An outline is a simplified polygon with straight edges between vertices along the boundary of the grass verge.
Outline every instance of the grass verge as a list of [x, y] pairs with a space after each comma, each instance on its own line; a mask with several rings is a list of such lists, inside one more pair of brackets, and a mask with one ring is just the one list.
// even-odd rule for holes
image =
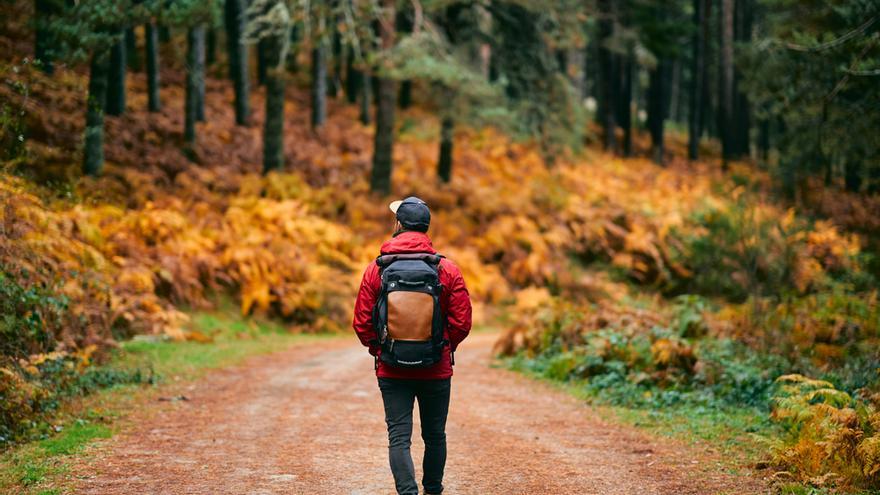
[[123, 418], [140, 404], [159, 397], [164, 385], [195, 380], [210, 370], [235, 365], [252, 356], [281, 350], [296, 344], [326, 338], [331, 334], [298, 334], [273, 321], [241, 317], [235, 308], [225, 307], [217, 312], [192, 312], [190, 327], [200, 335], [200, 341], [174, 342], [148, 336], [140, 336], [122, 345], [102, 367], [108, 370], [144, 369], [147, 383], [115, 385], [89, 396], [67, 402], [52, 420], [51, 434], [41, 439], [16, 446], [0, 455], [0, 494], [57, 495], [71, 493], [69, 465], [79, 457], [88, 455], [86, 447], [98, 440], [108, 438], [125, 425]]

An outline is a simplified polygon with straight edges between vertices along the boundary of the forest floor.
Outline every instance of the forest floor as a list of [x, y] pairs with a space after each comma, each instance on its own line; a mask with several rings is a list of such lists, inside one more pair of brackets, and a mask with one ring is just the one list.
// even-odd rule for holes
[[[383, 411], [369, 357], [352, 337], [319, 340], [296, 345], [288, 350], [249, 359], [241, 365], [212, 372], [193, 383], [169, 385], [163, 396], [181, 397], [186, 400], [146, 402], [132, 413], [118, 435], [94, 445], [67, 471], [77, 493], [98, 494], [330, 493], [363, 494], [393, 493], [393, 484], [388, 467]], [[730, 471], [728, 463], [712, 447], [687, 445], [604, 420], [597, 411], [551, 385], [492, 366], [491, 347], [498, 335], [477, 332], [463, 344], [457, 358], [448, 428], [449, 451], [445, 482], [449, 494], [526, 494], [549, 493], [644, 494], [767, 493], [764, 483], [747, 473]], [[413, 455], [418, 469], [422, 443], [414, 429]]]

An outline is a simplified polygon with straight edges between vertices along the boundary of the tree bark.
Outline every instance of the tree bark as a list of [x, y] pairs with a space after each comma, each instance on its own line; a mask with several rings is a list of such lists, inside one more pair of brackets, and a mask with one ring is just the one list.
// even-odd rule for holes
[[260, 86], [265, 84], [266, 73], [268, 64], [266, 51], [267, 51], [265, 39], [261, 39], [256, 43], [257, 59], [257, 81]]
[[245, 8], [243, 0], [226, 0], [224, 9], [225, 17], [226, 40], [229, 64], [229, 77], [233, 82], [235, 98], [235, 120], [237, 125], [246, 126], [250, 115], [248, 65], [248, 50], [242, 39], [245, 23], [244, 12]]
[[719, 102], [718, 125], [722, 143], [723, 167], [726, 171], [728, 162], [735, 154], [735, 148], [733, 128], [734, 84], [733, 49], [734, 19], [734, 0], [721, 0], [720, 19], [720, 56], [719, 79]]
[[312, 128], [318, 128], [324, 125], [326, 120], [327, 94], [327, 84], [328, 80], [327, 75], [326, 47], [319, 40], [312, 51], [312, 74], [311, 97], [312, 102], [311, 122]]
[[119, 32], [119, 40], [111, 47], [110, 54], [110, 62], [108, 78], [108, 84], [105, 109], [107, 115], [117, 116], [124, 114], [126, 107], [126, 89], [125, 85], [126, 77], [126, 50], [124, 40], [124, 29]]
[[200, 123], [205, 121], [205, 92], [206, 78], [205, 65], [206, 45], [206, 34], [207, 28], [201, 24], [198, 28], [197, 44], [195, 48], [196, 61], [195, 62], [195, 70], [198, 76], [196, 80], [197, 87], [196, 113], [196, 118]]
[[688, 159], [693, 160], [699, 159], [699, 143], [702, 132], [704, 109], [704, 87], [706, 83], [706, 47], [708, 26], [707, 7], [710, 0], [693, 0], [694, 15], [693, 19], [694, 31], [692, 42], [692, 61], [690, 95], [690, 106], [688, 124]]
[[614, 102], [614, 88], [613, 55], [610, 49], [604, 44], [613, 35], [613, 13], [614, 5], [613, 0], [599, 0], [600, 15], [598, 40], [599, 44], [599, 83], [598, 120], [603, 125], [604, 142], [604, 150], [613, 151], [617, 148], [615, 132], [616, 128]]
[[[371, 178], [371, 191], [389, 195], [391, 188], [395, 95], [395, 84], [393, 80], [386, 77], [378, 78], [378, 93], [376, 113], [376, 124], [373, 160]], [[395, 0], [382, 0], [385, 20], [379, 22], [381, 45], [382, 49], [387, 51], [393, 48], [395, 40], [394, 24], [395, 14]]]
[[199, 70], [200, 51], [203, 53], [204, 35], [204, 27], [200, 25], [189, 28], [187, 34], [187, 64], [185, 94], [185, 120], [184, 139], [189, 150], [193, 150], [196, 140], [196, 129], [195, 125], [198, 118], [199, 94], [199, 81], [202, 76]]
[[[338, 97], [339, 93], [342, 89], [342, 44], [341, 33], [335, 28], [332, 39], [332, 58], [333, 66], [332, 75], [328, 78], [327, 85], [327, 93], [334, 98]], [[327, 65], [326, 48], [325, 50], [325, 68]]]
[[398, 99], [398, 104], [401, 109], [408, 109], [412, 104], [412, 80], [403, 80], [400, 85], [400, 89]]
[[634, 55], [631, 50], [622, 61], [622, 78], [619, 98], [621, 108], [620, 112], [621, 118], [620, 124], [624, 133], [623, 140], [623, 155], [626, 157], [631, 157], [633, 153], [632, 108], [633, 69], [635, 64]]
[[93, 54], [91, 59], [87, 103], [86, 124], [84, 136], [84, 149], [83, 170], [84, 174], [92, 176], [99, 176], [102, 171], [104, 162], [103, 145], [104, 123], [104, 109], [106, 102], [110, 53], [106, 51]]
[[[750, 142], [751, 110], [748, 98], [740, 88], [740, 83], [742, 79], [742, 72], [734, 65], [734, 134], [734, 152], [736, 156], [748, 156], [750, 152]], [[746, 43], [751, 41], [752, 21], [752, 13], [750, 0], [736, 0], [735, 15], [735, 40], [740, 43]]]
[[441, 131], [438, 164], [438, 176], [442, 182], [446, 183], [450, 182], [453, 162], [453, 156], [452, 156], [454, 140], [454, 121], [452, 117], [447, 116], [442, 118], [441, 123]]
[[349, 103], [353, 104], [357, 102], [363, 81], [363, 73], [354, 66], [355, 61], [353, 49], [348, 51], [346, 65], [346, 77], [345, 86], [346, 96]]
[[648, 125], [651, 137], [652, 147], [652, 159], [660, 165], [664, 164], [664, 124], [666, 117], [668, 105], [668, 73], [671, 65], [667, 59], [661, 58], [656, 66], [650, 73], [650, 77], [648, 93]]
[[216, 62], [217, 40], [216, 31], [213, 27], [211, 27], [206, 30], [205, 67], [209, 67]]
[[267, 67], [266, 78], [266, 92], [265, 109], [266, 117], [263, 136], [264, 145], [263, 160], [263, 170], [264, 174], [270, 171], [282, 169], [284, 162], [283, 129], [284, 121], [285, 83], [284, 64], [280, 59], [283, 40], [274, 37], [267, 38], [266, 49], [267, 62], [274, 62], [272, 66]]
[[372, 105], [371, 101], [373, 92], [372, 87], [372, 76], [368, 73], [362, 72], [360, 95], [360, 120], [363, 125], [368, 125], [372, 122], [371, 115], [371, 109]]
[[161, 111], [159, 68], [158, 31], [154, 23], [147, 23], [145, 27], [146, 72], [148, 89], [148, 110], [151, 112], [157, 112]]

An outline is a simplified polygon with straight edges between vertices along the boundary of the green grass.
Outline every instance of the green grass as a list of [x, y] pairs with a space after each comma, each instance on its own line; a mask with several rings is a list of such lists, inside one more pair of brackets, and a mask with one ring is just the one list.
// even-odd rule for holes
[[57, 433], [47, 438], [19, 445], [0, 455], [0, 494], [57, 495], [71, 492], [68, 486], [69, 464], [78, 457], [88, 455], [86, 447], [98, 440], [108, 438], [121, 427], [122, 420], [128, 412], [161, 393], [162, 384], [196, 379], [212, 369], [233, 366], [252, 356], [282, 350], [296, 344], [327, 338], [330, 334], [294, 334], [279, 323], [255, 318], [242, 318], [235, 308], [225, 305], [221, 310], [212, 312], [195, 312], [191, 314], [190, 328], [210, 338], [210, 343], [176, 342], [145, 336], [123, 343], [103, 367], [111, 370], [128, 369], [151, 370], [153, 381], [161, 386], [123, 384], [114, 386], [87, 397], [66, 403], [52, 424]]
[[656, 435], [666, 436], [692, 444], [708, 444], [717, 449], [723, 454], [723, 468], [731, 472], [738, 472], [746, 465], [756, 462], [767, 450], [762, 438], [773, 435], [777, 427], [770, 423], [765, 412], [749, 407], [710, 407], [700, 404], [681, 403], [661, 408], [647, 407], [627, 407], [613, 404], [587, 387], [585, 380], [560, 381], [518, 365], [515, 359], [499, 360], [496, 365], [509, 368], [550, 384], [592, 405], [603, 418], [635, 426]]

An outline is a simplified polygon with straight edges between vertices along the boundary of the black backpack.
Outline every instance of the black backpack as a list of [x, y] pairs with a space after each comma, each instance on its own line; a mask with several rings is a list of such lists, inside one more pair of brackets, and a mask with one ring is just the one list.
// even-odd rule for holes
[[443, 288], [439, 278], [439, 266], [442, 255], [427, 253], [399, 253], [379, 256], [376, 261], [381, 274], [381, 288], [371, 316], [381, 350], [380, 359], [389, 365], [405, 368], [424, 368], [437, 364], [441, 359], [443, 346], [449, 344], [444, 338], [445, 319], [440, 307], [440, 295]]

